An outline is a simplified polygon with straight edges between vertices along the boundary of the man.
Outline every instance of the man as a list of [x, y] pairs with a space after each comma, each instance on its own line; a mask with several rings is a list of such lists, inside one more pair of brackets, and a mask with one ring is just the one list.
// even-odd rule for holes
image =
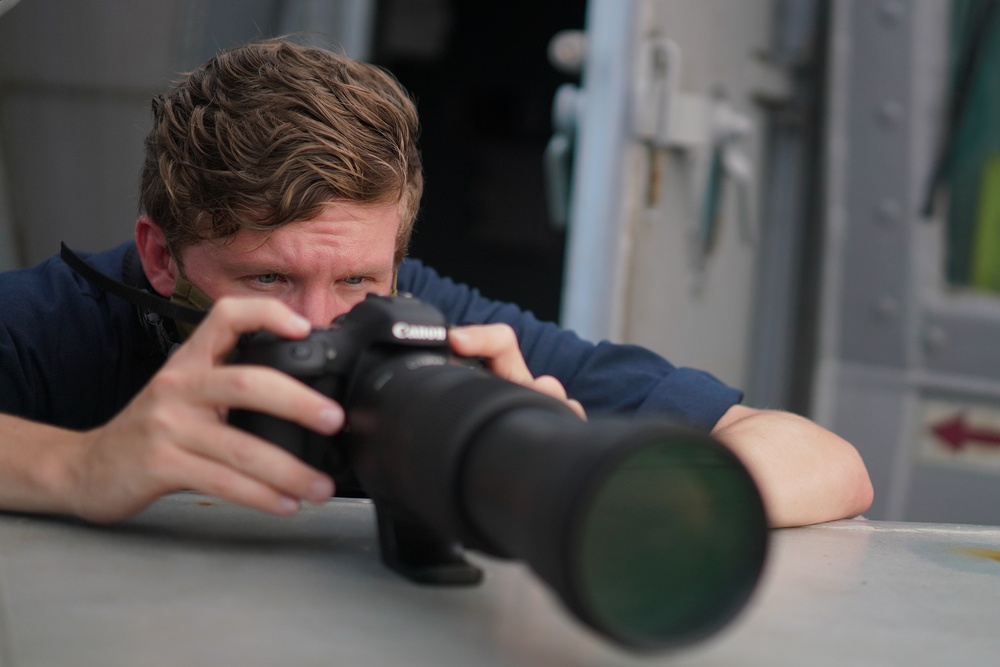
[[167, 492], [190, 488], [275, 514], [294, 514], [302, 501], [323, 502], [335, 491], [331, 479], [270, 443], [227, 425], [224, 417], [232, 407], [266, 412], [330, 435], [344, 426], [343, 407], [276, 370], [224, 363], [241, 334], [262, 329], [297, 339], [345, 312], [370, 293], [410, 292], [440, 308], [455, 325], [450, 342], [456, 353], [485, 357], [498, 375], [567, 400], [577, 411], [660, 413], [707, 427], [742, 458], [760, 486], [772, 525], [796, 525], [857, 515], [871, 504], [871, 485], [858, 453], [844, 440], [795, 415], [738, 406], [740, 394], [700, 371], [678, 368], [639, 347], [587, 343], [510, 305], [492, 302], [404, 257], [422, 191], [416, 108], [394, 78], [377, 68], [317, 49], [272, 42], [234, 48], [218, 55], [153, 102], [154, 126], [147, 138], [135, 242], [86, 258], [98, 270], [179, 303], [211, 310], [194, 332], [180, 330], [89, 284], [56, 257], [32, 269], [0, 275], [0, 413], [0, 476], [0, 508], [69, 513], [99, 522], [127, 518]]

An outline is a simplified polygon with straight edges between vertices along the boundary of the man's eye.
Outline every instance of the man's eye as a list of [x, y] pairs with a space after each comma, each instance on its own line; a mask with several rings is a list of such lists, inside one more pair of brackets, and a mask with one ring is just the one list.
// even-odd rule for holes
[[343, 282], [349, 285], [355, 286], [363, 284], [365, 282], [365, 278], [361, 276], [352, 276], [347, 278], [343, 279]]
[[279, 279], [279, 274], [263, 274], [255, 276], [255, 280], [260, 283], [265, 284], [271, 284], [275, 282]]

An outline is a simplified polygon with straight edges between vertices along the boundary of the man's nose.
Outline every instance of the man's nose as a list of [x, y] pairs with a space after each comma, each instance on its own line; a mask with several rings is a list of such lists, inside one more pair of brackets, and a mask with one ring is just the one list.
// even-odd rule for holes
[[349, 305], [341, 303], [336, 297], [324, 291], [316, 291], [302, 294], [292, 308], [298, 313], [309, 320], [313, 327], [322, 327], [327, 326], [338, 316], [349, 310]]

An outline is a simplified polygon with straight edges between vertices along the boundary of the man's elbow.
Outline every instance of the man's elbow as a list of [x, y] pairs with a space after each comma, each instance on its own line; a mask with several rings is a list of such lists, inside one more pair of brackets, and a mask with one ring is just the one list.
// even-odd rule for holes
[[874, 490], [866, 466], [858, 453], [852, 446], [849, 451], [850, 455], [841, 461], [839, 476], [831, 479], [836, 479], [835, 492], [836, 501], [830, 503], [829, 509], [832, 513], [823, 520], [833, 520], [854, 518], [864, 514], [870, 508], [874, 498]]
[[874, 489], [868, 473], [863, 461], [858, 457], [856, 468], [853, 472], [853, 482], [850, 487], [850, 493], [846, 499], [848, 506], [846, 516], [848, 518], [855, 517], [863, 514], [870, 508], [874, 498]]

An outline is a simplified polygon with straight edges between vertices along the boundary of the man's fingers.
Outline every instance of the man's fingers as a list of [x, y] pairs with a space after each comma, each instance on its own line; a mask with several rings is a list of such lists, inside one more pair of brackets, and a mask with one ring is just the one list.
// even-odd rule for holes
[[[301, 494], [283, 492], [281, 488], [215, 460], [200, 455], [194, 452], [182, 452], [175, 470], [175, 475], [165, 480], [172, 487], [185, 489], [214, 496], [235, 503], [273, 514], [286, 516], [298, 512]], [[307, 498], [314, 502], [321, 502], [329, 498], [330, 493], [323, 498]], [[330, 489], [332, 495], [332, 483]]]
[[147, 468], [152, 471], [167, 470], [171, 479], [182, 479], [186, 472], [177, 459], [179, 452], [188, 452], [230, 468], [233, 472], [253, 478], [288, 496], [319, 502], [327, 499], [333, 493], [330, 478], [313, 469], [287, 451], [256, 436], [225, 423], [222, 416], [232, 409], [251, 410], [294, 422], [312, 430], [329, 435], [339, 431], [344, 421], [343, 409], [334, 401], [291, 377], [274, 369], [247, 365], [214, 367], [199, 373], [184, 367], [161, 371], [146, 388], [152, 399], [144, 403], [146, 418], [154, 427], [146, 430], [149, 437], [148, 451], [157, 457]]
[[449, 342], [456, 353], [466, 356], [477, 356], [486, 358], [490, 368], [496, 375], [513, 382], [524, 385], [530, 385], [534, 379], [526, 365], [520, 351], [514, 330], [507, 324], [491, 324], [489, 325], [472, 325], [452, 329], [449, 333]]
[[583, 419], [586, 419], [586, 415], [581, 403], [568, 397], [564, 387], [555, 377], [546, 375], [535, 378], [533, 382], [529, 385], [534, 390], [558, 399], [564, 402], [579, 416]]
[[214, 304], [211, 310], [186, 343], [174, 356], [183, 359], [188, 357], [201, 361], [208, 359], [219, 363], [233, 348], [242, 334], [265, 330], [289, 338], [301, 338], [307, 335], [311, 327], [310, 323], [279, 300], [270, 298], [223, 298]]
[[557, 379], [552, 376], [545, 375], [534, 379], [531, 386], [535, 390], [561, 400], [567, 400], [567, 395], [564, 387]]
[[[311, 430], [330, 435], [340, 430], [344, 422], [344, 411], [337, 403], [282, 372], [264, 367], [234, 365], [215, 369], [204, 375], [204, 383], [200, 389], [205, 403], [219, 407], [220, 411], [235, 409], [251, 410], [295, 422]], [[210, 421], [184, 433], [179, 444], [187, 449], [268, 484], [284, 494], [317, 502], [325, 501], [334, 492], [328, 476], [319, 473], [285, 450], [254, 435], [220, 422]]]
[[[214, 424], [186, 434], [181, 444], [182, 451], [214, 464], [211, 466], [199, 465], [193, 460], [187, 467], [175, 466], [178, 471], [175, 482], [193, 489], [243, 503], [237, 496], [251, 492], [274, 507], [278, 497], [306, 500], [317, 503], [327, 501], [334, 493], [333, 483], [329, 476], [315, 470], [281, 447], [243, 431], [223, 424]], [[258, 486], [267, 487], [271, 492], [263, 493]]]
[[334, 401], [278, 370], [248, 365], [225, 365], [224, 361], [241, 334], [264, 329], [288, 338], [306, 337], [311, 325], [276, 299], [221, 299], [200, 327], [115, 419], [91, 433], [82, 462], [77, 466], [71, 501], [79, 515], [100, 521], [112, 521], [130, 516], [164, 493], [182, 489], [196, 490], [279, 515], [293, 513], [301, 500], [323, 502], [333, 494], [333, 480], [274, 444], [225, 423], [224, 416], [232, 408], [264, 412], [324, 434], [334, 434], [344, 425], [343, 409]]
[[234, 365], [217, 368], [204, 375], [202, 390], [204, 401], [222, 407], [248, 410], [265, 413], [295, 422], [312, 430], [326, 434], [332, 434], [340, 430], [344, 423], [345, 417], [343, 409], [339, 404], [283, 372], [267, 367], [244, 365]]
[[473, 357], [477, 356], [486, 358], [489, 367], [496, 375], [509, 381], [525, 386], [563, 401], [581, 417], [585, 419], [585, 412], [580, 402], [568, 398], [564, 387], [559, 380], [551, 376], [533, 377], [521, 353], [515, 332], [509, 325], [503, 324], [465, 326], [451, 329], [449, 333], [449, 341], [453, 350], [460, 355]]

